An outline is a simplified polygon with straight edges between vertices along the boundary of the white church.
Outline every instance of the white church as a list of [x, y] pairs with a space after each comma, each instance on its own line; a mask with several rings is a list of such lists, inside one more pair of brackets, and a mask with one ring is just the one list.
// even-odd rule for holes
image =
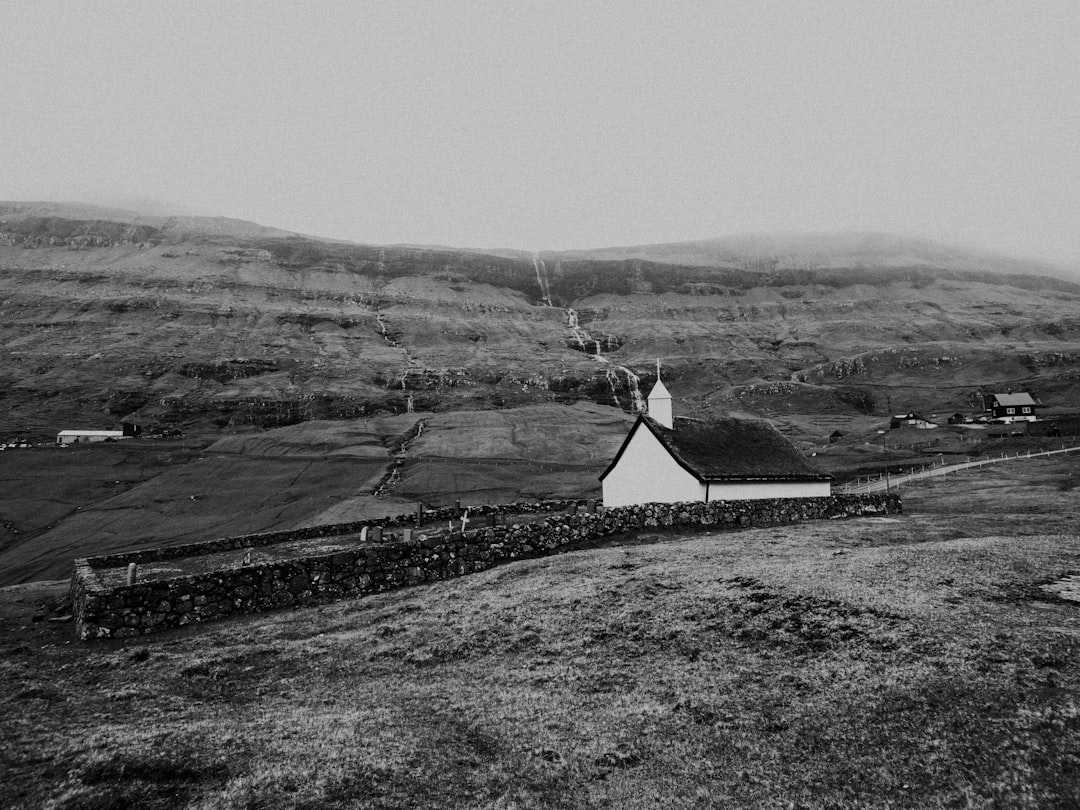
[[654, 502], [707, 502], [725, 500], [828, 497], [831, 493], [831, 476], [816, 471], [799, 451], [774, 427], [766, 421], [724, 418], [707, 422], [673, 417], [671, 396], [659, 378], [648, 398], [648, 413], [639, 415], [611, 464], [600, 476], [605, 506], [612, 507]]

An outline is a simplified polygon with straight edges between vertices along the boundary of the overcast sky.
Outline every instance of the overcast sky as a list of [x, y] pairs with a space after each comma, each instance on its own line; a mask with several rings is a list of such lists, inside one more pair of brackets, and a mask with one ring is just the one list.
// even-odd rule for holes
[[674, 241], [741, 233], [864, 230], [920, 235], [1080, 266], [1080, 2], [1073, 0], [934, 2], [534, 2], [69, 2], [0, 0], [0, 199], [70, 199], [108, 203], [143, 198], [304, 232], [365, 242], [550, 249]]

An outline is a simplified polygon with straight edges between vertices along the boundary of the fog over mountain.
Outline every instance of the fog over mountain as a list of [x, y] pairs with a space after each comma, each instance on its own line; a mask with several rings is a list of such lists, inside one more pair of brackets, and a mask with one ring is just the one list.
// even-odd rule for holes
[[421, 244], [534, 251], [677, 243], [743, 233], [879, 233], [912, 235], [1075, 267], [1080, 263], [1080, 161], [1076, 160], [1080, 115], [1079, 5], [1065, 0], [1046, 0], [1020, 14], [1012, 5], [978, 2], [879, 4], [832, 3], [536, 4], [525, 3], [331, 4], [299, 17], [289, 4], [236, 2], [211, 8], [170, 0], [143, 7], [44, 2], [5, 10], [0, 75], [7, 107], [0, 121], [0, 199], [73, 199], [133, 208], [163, 216], [220, 213], [293, 231], [369, 244]]

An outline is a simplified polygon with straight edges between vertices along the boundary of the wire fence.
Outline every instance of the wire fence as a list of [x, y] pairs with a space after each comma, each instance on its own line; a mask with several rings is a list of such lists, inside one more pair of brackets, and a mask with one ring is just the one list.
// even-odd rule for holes
[[976, 459], [953, 464], [925, 465], [918, 470], [900, 474], [886, 473], [851, 482], [836, 488], [836, 492], [842, 494], [863, 494], [883, 491], [903, 484], [935, 477], [939, 477], [986, 465], [1018, 460], [1045, 457], [1069, 452], [1080, 451], [1080, 446], [1062, 447], [1056, 450], [1016, 452], [1011, 454], [1003, 452], [998, 456]]

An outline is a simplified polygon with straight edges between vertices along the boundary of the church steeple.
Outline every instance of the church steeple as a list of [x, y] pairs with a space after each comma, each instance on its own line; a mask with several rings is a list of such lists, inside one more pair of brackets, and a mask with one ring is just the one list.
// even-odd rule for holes
[[648, 397], [648, 414], [651, 419], [666, 428], [673, 429], [672, 397], [660, 379], [660, 362], [658, 358], [657, 363], [657, 380]]

